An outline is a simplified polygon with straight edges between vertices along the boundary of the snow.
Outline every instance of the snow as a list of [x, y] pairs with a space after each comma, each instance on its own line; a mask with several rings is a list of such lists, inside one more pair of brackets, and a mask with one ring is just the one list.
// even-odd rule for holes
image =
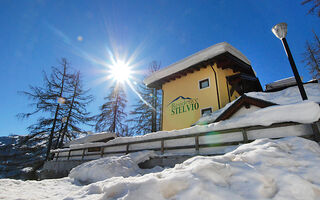
[[[295, 87], [290, 87], [280, 91], [274, 92], [254, 92], [246, 93], [247, 96], [251, 96], [252, 97], [261, 99], [272, 102], [278, 104], [290, 104], [300, 102], [302, 101], [299, 90], [297, 86], [293, 86]], [[308, 100], [320, 103], [320, 84], [318, 83], [311, 83], [307, 84], [304, 84], [304, 87], [307, 94]]]
[[[254, 92], [246, 93], [245, 95], [255, 98], [260, 99], [271, 102], [281, 105], [291, 104], [295, 104], [301, 102], [303, 102], [302, 101], [299, 90], [297, 86], [293, 86], [295, 87], [290, 87], [280, 91], [276, 92]], [[320, 84], [318, 83], [311, 83], [303, 85], [307, 94], [308, 98], [309, 101], [313, 101], [319, 103], [320, 103]], [[240, 97], [235, 100], [229, 103], [224, 107], [223, 108], [216, 111], [207, 116], [201, 118], [194, 124], [206, 124], [214, 122], [217, 118], [235, 102], [240, 98]]]
[[154, 73], [150, 76], [145, 79], [144, 82], [147, 86], [148, 85], [161, 79], [170, 75], [178, 72], [188, 68], [189, 67], [196, 64], [210, 59], [223, 53], [228, 52], [230, 53], [241, 60], [249, 65], [251, 65], [249, 60], [238, 50], [226, 42], [222, 42], [214, 45], [196, 53], [167, 67], [160, 70]]
[[70, 144], [69, 147], [70, 149], [85, 148], [100, 146], [104, 145], [107, 143], [105, 142], [87, 142], [89, 143], [77, 144]]
[[238, 100], [241, 96], [239, 97], [233, 101], [227, 104], [222, 108], [202, 117], [196, 122], [192, 125], [202, 125], [214, 122], [219, 116]]
[[24, 140], [25, 136], [12, 135], [14, 136], [8, 136], [0, 137], [0, 178], [21, 178], [25, 179], [28, 173], [32, 172], [32, 169], [42, 160], [45, 153], [43, 142], [39, 142], [35, 141], [33, 142], [29, 142], [23, 145], [19, 145], [20, 142]]
[[[261, 92], [252, 92], [245, 94], [255, 98], [259, 98], [264, 100], [273, 102], [280, 105], [272, 106], [256, 110], [250, 113], [246, 113], [220, 122], [212, 123], [216, 118], [236, 101], [236, 100], [228, 104], [223, 108], [213, 113], [209, 116], [200, 119], [197, 123], [203, 125], [196, 125], [192, 127], [178, 130], [168, 131], [161, 131], [140, 136], [130, 137], [122, 137], [116, 138], [105, 143], [97, 143], [75, 144], [70, 146], [70, 149], [84, 148], [123, 143], [166, 137], [171, 137], [179, 135], [184, 135], [207, 132], [218, 131], [228, 129], [259, 125], [264, 126], [268, 126], [275, 123], [288, 122], [306, 123], [306, 124], [318, 121], [320, 117], [320, 109], [318, 104], [320, 101], [320, 84], [316, 83], [309, 83], [304, 86], [310, 100], [306, 101], [302, 101], [297, 86], [288, 88], [282, 91], [269, 93]], [[248, 132], [248, 137], [252, 140], [265, 137], [269, 138], [291, 136], [299, 136], [311, 134], [308, 126], [298, 126], [294, 127], [276, 130], [261, 130]], [[239, 134], [235, 134], [230, 138], [211, 135], [209, 140], [221, 143], [226, 142], [241, 141], [242, 133]], [[179, 146], [194, 144], [193, 138], [172, 140], [166, 142], [166, 146]], [[138, 149], [159, 148], [160, 142], [149, 142], [151, 143], [129, 145], [132, 150]], [[115, 146], [113, 147], [106, 147], [104, 151], [125, 151], [125, 146]], [[195, 152], [193, 150], [189, 152], [183, 149], [183, 152], [176, 151], [177, 154], [191, 154]], [[223, 149], [216, 149], [220, 152], [227, 152]], [[51, 152], [57, 152], [61, 150], [54, 150]], [[218, 153], [214, 151], [205, 153]], [[73, 152], [77, 153], [81, 156], [81, 152]], [[199, 139], [204, 141], [204, 137]], [[173, 151], [168, 152], [173, 154]]]
[[116, 135], [115, 133], [107, 132], [103, 132], [99, 133], [89, 134], [85, 136], [71, 141], [67, 144], [64, 146], [70, 146], [76, 144], [80, 144], [93, 142], [103, 140], [103, 139], [114, 138], [116, 137]]
[[114, 177], [122, 176], [123, 177], [136, 176], [140, 174], [143, 174], [143, 170], [139, 168], [138, 164], [147, 160], [151, 158], [149, 157], [155, 156], [155, 153], [151, 151], [142, 151], [126, 155], [120, 156], [115, 156], [107, 157], [85, 163], [72, 169], [69, 175], [69, 177], [74, 179], [82, 183], [90, 183], [99, 181]]
[[268, 84], [267, 83], [265, 87], [267, 91], [270, 90], [279, 88], [289, 86], [295, 85], [296, 84], [296, 80], [295, 77], [290, 77], [282, 79], [281, 79], [271, 83]]
[[[197, 133], [218, 131], [220, 130], [260, 125], [264, 126], [268, 126], [275, 123], [285, 122], [312, 123], [318, 121], [320, 118], [320, 108], [318, 104], [312, 101], [304, 101], [299, 103], [284, 105], [279, 105], [263, 108], [254, 112], [245, 114], [231, 119], [205, 125], [198, 125], [188, 128], [170, 131], [161, 131], [140, 136], [130, 137], [119, 137], [107, 142], [107, 145], [124, 143], [136, 141], [141, 141], [149, 139], [168, 137], [172, 137], [178, 135], [185, 135]], [[87, 143], [89, 144], [73, 145], [72, 148], [77, 148], [101, 146], [101, 143]], [[290, 129], [292, 135], [303, 135], [304, 130], [298, 127], [297, 129]], [[235, 134], [229, 141], [225, 141], [219, 136], [211, 136], [214, 137], [220, 137], [214, 139], [223, 142], [240, 141]], [[182, 140], [171, 140], [171, 146], [187, 145], [182, 142]], [[148, 147], [142, 147], [139, 149], [156, 147], [152, 145], [160, 145], [157, 143], [155, 144], [147, 143]], [[123, 147], [109, 147], [114, 151], [121, 151]], [[193, 145], [194, 142], [192, 137], [190, 140]], [[258, 139], [252, 136], [251, 139]], [[282, 137], [280, 136], [277, 130], [278, 137]], [[273, 137], [272, 133], [269, 137]], [[306, 131], [310, 131], [307, 128]], [[55, 152], [60, 150], [55, 150]]]
[[26, 173], [30, 172], [34, 169], [31, 167], [26, 167], [20, 170], [24, 172]]
[[255, 111], [251, 113], [247, 113], [237, 117], [215, 123], [214, 122], [215, 127], [219, 127], [229, 129], [227, 128], [232, 128], [252, 126], [256, 125], [269, 126], [272, 124], [282, 122], [288, 122], [309, 123], [314, 122], [319, 120], [320, 116], [320, 109], [319, 104], [312, 101], [305, 101], [303, 102], [294, 104], [282, 105], [277, 105], [268, 107]]
[[[242, 145], [235, 150], [224, 155], [212, 157], [198, 156], [191, 158], [173, 168], [169, 168], [159, 172], [152, 172], [136, 176], [141, 169], [135, 168], [136, 173], [132, 172], [133, 176], [128, 175], [126, 171], [117, 167], [112, 168], [112, 173], [117, 175], [117, 177], [106, 176], [102, 173], [100, 179], [93, 180], [87, 185], [82, 185], [77, 181], [69, 177], [65, 178], [39, 181], [20, 181], [8, 179], [0, 179], [0, 199], [63, 199], [67, 200], [76, 199], [153, 199], [157, 200], [170, 199], [235, 199], [239, 200], [264, 199], [298, 199], [303, 200], [320, 199], [320, 176], [319, 172], [320, 160], [320, 148], [317, 143], [306, 139], [295, 137], [289, 137], [276, 140], [266, 139], [260, 139], [248, 144]], [[146, 152], [139, 156], [131, 155], [131, 159], [137, 162], [141, 159], [147, 158], [150, 153]], [[88, 168], [92, 166], [83, 164], [82, 168]], [[84, 169], [78, 175], [88, 173]], [[128, 157], [119, 157], [119, 159], [128, 160]], [[101, 160], [100, 165], [109, 164]]]

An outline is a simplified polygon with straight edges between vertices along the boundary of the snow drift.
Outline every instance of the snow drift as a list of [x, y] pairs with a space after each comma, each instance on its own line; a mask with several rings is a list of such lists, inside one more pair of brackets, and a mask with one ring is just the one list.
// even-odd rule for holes
[[276, 140], [263, 139], [247, 144], [241, 146], [234, 151], [222, 156], [212, 157], [208, 157], [198, 156], [190, 159], [181, 164], [177, 165], [173, 168], [157, 173], [148, 174], [141, 177], [118, 178], [114, 178], [91, 184], [72, 194], [68, 197], [76, 199], [85, 196], [90, 196], [93, 187], [95, 192], [104, 199], [195, 199], [308, 199], [320, 199], [320, 176], [318, 172], [320, 163], [320, 149], [317, 143], [301, 138], [293, 137]]
[[136, 176], [144, 173], [139, 167], [138, 164], [147, 160], [151, 158], [149, 157], [155, 156], [155, 153], [151, 151], [142, 151], [140, 152], [132, 153], [127, 155], [121, 156], [115, 156], [107, 157], [85, 163], [74, 168], [70, 172], [69, 177], [74, 179], [82, 183], [90, 183], [99, 181], [107, 179], [113, 177], [119, 177], [119, 176], [123, 177]]
[[[319, 172], [320, 160], [320, 148], [317, 143], [306, 139], [295, 137], [289, 137], [276, 140], [266, 139], [260, 139], [248, 144], [243, 145], [231, 152], [221, 156], [210, 157], [200, 156], [194, 157], [172, 168], [155, 173], [151, 173], [140, 176], [134, 176], [124, 177], [118, 167], [112, 168], [112, 173], [121, 175], [117, 177], [105, 177], [96, 182], [83, 186], [77, 184], [70, 178], [37, 181], [19, 181], [7, 179], [0, 179], [0, 199], [63, 199], [67, 200], [76, 199], [157, 199], [235, 199], [239, 200], [246, 199], [320, 199], [320, 176]], [[86, 168], [92, 167], [84, 164], [81, 172], [77, 170], [79, 174], [87, 173]], [[132, 174], [138, 174], [140, 169], [134, 168], [138, 171]], [[128, 159], [124, 155], [121, 159]]]

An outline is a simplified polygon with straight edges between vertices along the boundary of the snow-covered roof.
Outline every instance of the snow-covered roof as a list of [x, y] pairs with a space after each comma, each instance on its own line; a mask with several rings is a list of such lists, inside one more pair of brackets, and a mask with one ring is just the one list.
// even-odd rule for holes
[[[272, 102], [278, 104], [290, 104], [297, 103], [302, 101], [301, 95], [299, 91], [298, 86], [294, 86], [275, 92], [252, 92], [246, 93], [246, 95], [251, 97], [258, 98], [263, 100]], [[314, 101], [315, 102], [320, 103], [320, 84], [318, 83], [308, 83], [303, 85], [305, 90], [307, 94], [308, 100]]]
[[[246, 95], [253, 98], [262, 100], [276, 104], [282, 105], [289, 104], [295, 104], [301, 102], [302, 102], [302, 98], [301, 98], [299, 90], [297, 86], [293, 86], [276, 92], [251, 92], [244, 94]], [[202, 117], [195, 123], [193, 124], [205, 124], [212, 123], [221, 115], [235, 103], [242, 97], [240, 97], [235, 100], [229, 103], [224, 107], [214, 112], [209, 115]], [[307, 83], [309, 84], [304, 84], [304, 87], [308, 97], [308, 100], [320, 103], [320, 84], [318, 83]]]
[[146, 85], [150, 85], [152, 83], [164, 78], [181, 71], [186, 69], [189, 67], [199, 63], [213, 58], [217, 56], [227, 52], [231, 54], [245, 63], [249, 65], [251, 65], [250, 61], [238, 50], [226, 42], [222, 42], [214, 45], [198, 52], [175, 63], [154, 73], [145, 79], [144, 82]]
[[116, 137], [116, 134], [114, 133], [106, 132], [102, 132], [100, 133], [96, 133], [87, 135], [87, 136], [76, 139], [69, 142], [66, 146], [69, 146], [77, 144], [83, 144], [88, 143], [101, 141], [114, 138]]
[[279, 88], [292, 86], [296, 84], [296, 81], [294, 77], [287, 77], [289, 78], [285, 78], [268, 84], [266, 84], [266, 91], [273, 90]]

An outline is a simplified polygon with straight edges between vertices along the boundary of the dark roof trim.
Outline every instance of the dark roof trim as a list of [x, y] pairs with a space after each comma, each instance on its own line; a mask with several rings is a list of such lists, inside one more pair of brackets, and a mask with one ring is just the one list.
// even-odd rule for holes
[[214, 122], [219, 122], [217, 121], [225, 120], [229, 118], [241, 108], [241, 107], [249, 105], [253, 105], [258, 107], [263, 108], [275, 105], [278, 105], [272, 102], [271, 102], [256, 98], [251, 97], [244, 95], [243, 95], [227, 109], [222, 113], [220, 115]]
[[243, 73], [239, 73], [234, 75], [228, 76], [226, 78], [230, 85], [241, 95], [248, 92], [255, 91], [262, 91], [262, 87], [260, 82], [258, 78], [253, 75]]
[[228, 76], [226, 77], [228, 81], [232, 81], [239, 78], [241, 79], [255, 82], [258, 81], [258, 78], [254, 76], [242, 73], [239, 73], [234, 75]]

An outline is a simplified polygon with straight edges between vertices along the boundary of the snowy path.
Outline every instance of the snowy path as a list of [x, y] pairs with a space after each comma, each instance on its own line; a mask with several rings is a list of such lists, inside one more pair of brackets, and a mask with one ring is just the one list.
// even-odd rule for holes
[[[197, 156], [171, 168], [159, 172], [143, 174], [142, 170], [135, 167], [136, 156], [125, 156], [118, 159], [112, 159], [109, 170], [118, 176], [111, 178], [102, 170], [107, 163], [100, 160], [93, 161], [90, 165], [78, 167], [73, 173], [73, 178], [92, 183], [82, 186], [77, 186], [72, 178], [57, 179], [41, 181], [20, 181], [4, 179], [0, 179], [0, 199], [63, 199], [67, 200], [76, 199], [173, 199], [277, 199], [302, 199], [306, 200], [320, 199], [320, 148], [317, 143], [305, 139], [294, 137], [290, 137], [277, 140], [261, 139], [249, 144], [242, 145], [232, 152], [222, 156], [212, 157]], [[124, 164], [123, 168], [119, 166], [118, 162]], [[136, 169], [136, 173], [132, 173], [132, 169]], [[119, 177], [122, 173], [126, 177]], [[141, 156], [138, 160], [144, 159]]]

